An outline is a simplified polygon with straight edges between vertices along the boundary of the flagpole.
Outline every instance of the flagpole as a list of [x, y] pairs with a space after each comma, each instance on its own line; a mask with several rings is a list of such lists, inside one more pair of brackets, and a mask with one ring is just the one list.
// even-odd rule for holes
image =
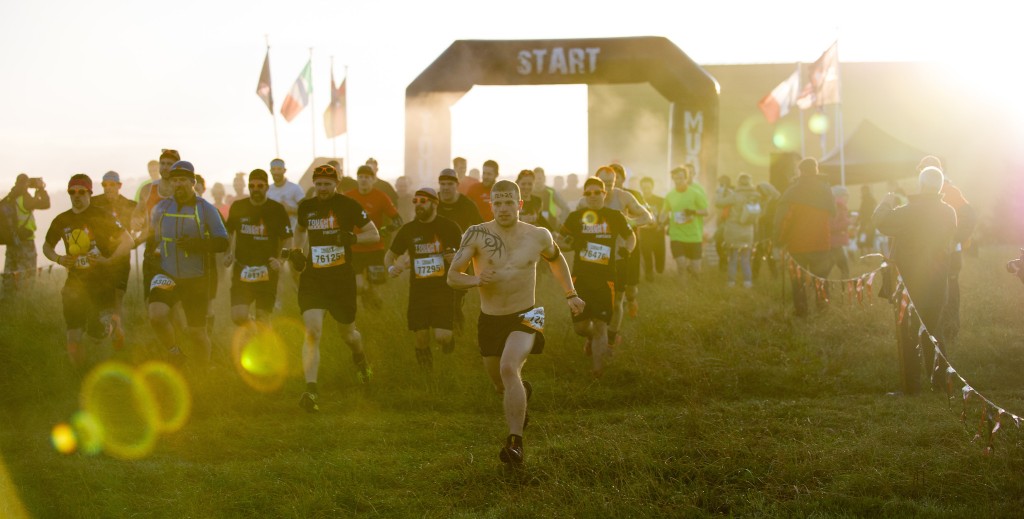
[[[275, 145], [275, 157], [280, 157], [279, 146], [278, 131], [277, 124], [276, 115], [272, 107], [270, 111], [271, 112], [273, 124]], [[269, 57], [269, 51], [270, 47], [269, 42], [269, 35], [265, 33], [265, 38], [267, 50], [267, 54]]]
[[346, 153], [342, 171], [349, 171], [349, 166], [350, 136], [351, 134], [349, 130], [347, 119], [348, 110], [347, 105], [348, 105], [347, 100], [347, 75], [348, 67], [346, 64], [345, 69], [345, 75], [343, 79], [343, 84], [345, 84], [345, 115], [344, 113], [345, 121]]
[[840, 174], [841, 185], [846, 185], [845, 178], [845, 153], [844, 155], [845, 144], [843, 139], [844, 135], [843, 128], [842, 98], [841, 67], [841, 63], [838, 56], [838, 39], [836, 44], [836, 63], [837, 85], [837, 93], [839, 101], [837, 104], [837, 117], [839, 138]]
[[312, 68], [313, 48], [310, 46], [309, 51], [310, 77], [309, 94], [311, 121], [311, 134], [312, 154], [312, 158], [315, 162], [316, 157], [315, 140], [315, 108], [313, 92], [312, 75]]
[[[801, 157], [806, 157], [805, 125], [804, 110], [798, 106], [800, 122], [800, 124]], [[800, 90], [803, 77], [803, 66], [802, 62], [797, 62], [798, 78], [799, 78], [798, 85], [798, 91]]]
[[[332, 148], [332, 158], [337, 157], [336, 144], [336, 135], [331, 138]], [[333, 106], [331, 108], [331, 131], [333, 134], [335, 126]], [[332, 89], [333, 91], [334, 86], [333, 81], [333, 62], [334, 56], [330, 56], [331, 70]], [[334, 92], [332, 91], [331, 96], [333, 102]]]

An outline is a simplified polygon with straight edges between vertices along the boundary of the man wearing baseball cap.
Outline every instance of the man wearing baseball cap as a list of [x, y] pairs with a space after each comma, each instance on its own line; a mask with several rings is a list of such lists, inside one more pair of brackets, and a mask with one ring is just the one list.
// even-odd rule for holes
[[[437, 215], [438, 195], [432, 188], [425, 187], [416, 191], [413, 198], [416, 216], [414, 220], [401, 226], [384, 258], [390, 277], [396, 277], [409, 267], [409, 297], [407, 315], [408, 329], [415, 334], [416, 358], [421, 367], [428, 369], [432, 368], [431, 331], [445, 354], [453, 351], [454, 290], [447, 284], [447, 271], [461, 238], [461, 232], [457, 224], [447, 218]], [[406, 256], [403, 262], [395, 262], [401, 256]]]
[[206, 325], [210, 285], [210, 270], [216, 267], [209, 262], [210, 254], [226, 251], [228, 243], [227, 233], [217, 209], [210, 203], [195, 195], [195, 169], [189, 161], [178, 161], [172, 165], [164, 180], [173, 188], [173, 196], [162, 200], [154, 207], [150, 221], [151, 241], [159, 250], [159, 272], [152, 278], [150, 290], [149, 319], [159, 340], [166, 349], [170, 361], [180, 365], [185, 361], [184, 352], [176, 341], [171, 319], [171, 309], [180, 302], [185, 312], [187, 334], [199, 349], [193, 356], [204, 366], [210, 361], [211, 345]]
[[[437, 214], [453, 221], [459, 226], [461, 232], [472, 226], [483, 222], [482, 216], [474, 203], [462, 193], [460, 188], [466, 180], [473, 180], [468, 177], [460, 177], [455, 169], [447, 168], [442, 170], [438, 178], [439, 189], [438, 194], [439, 202], [437, 208]], [[454, 331], [460, 332], [464, 323], [463, 304], [467, 291], [463, 290], [455, 290], [455, 300]]]
[[[120, 194], [122, 184], [118, 173], [114, 171], [108, 171], [102, 178], [103, 194], [92, 196], [91, 205], [114, 216], [123, 228], [131, 234], [131, 220], [138, 204]], [[126, 256], [110, 268], [114, 283], [113, 325], [112, 340], [114, 348], [118, 350], [122, 348], [124, 343], [123, 310], [123, 298], [127, 289], [130, 272], [130, 257]]]
[[[42, 249], [46, 258], [68, 269], [68, 275], [61, 293], [63, 310], [67, 331], [67, 354], [76, 369], [85, 369], [87, 355], [82, 343], [86, 329], [92, 337], [102, 338], [109, 334], [109, 313], [113, 304], [113, 286], [110, 269], [127, 257], [132, 245], [132, 239], [112, 214], [91, 205], [92, 181], [86, 174], [75, 174], [69, 181], [67, 191], [71, 200], [72, 208], [60, 214], [51, 222]], [[65, 254], [59, 255], [55, 249], [58, 242], [63, 242]]]
[[356, 293], [355, 276], [352, 266], [351, 246], [357, 243], [372, 243], [380, 240], [376, 227], [361, 206], [350, 198], [337, 193], [338, 173], [331, 165], [321, 165], [314, 170], [312, 176], [315, 197], [303, 200], [299, 205], [297, 225], [295, 229], [295, 247], [288, 256], [293, 268], [300, 273], [298, 292], [298, 303], [303, 316], [306, 332], [302, 353], [302, 359], [307, 389], [300, 397], [300, 407], [310, 413], [319, 411], [318, 375], [320, 356], [320, 344], [324, 317], [327, 312], [338, 322], [340, 334], [349, 347], [362, 383], [368, 383], [370, 372], [363, 350], [361, 336], [354, 324], [356, 312]]
[[[139, 194], [139, 202], [133, 215], [131, 229], [139, 233], [135, 246], [141, 244], [147, 237], [152, 235], [149, 225], [153, 210], [160, 201], [172, 196], [173, 192], [168, 176], [172, 166], [181, 159], [178, 151], [171, 149], [162, 149], [159, 158], [159, 178], [153, 181], [142, 189]], [[143, 276], [143, 290], [144, 298], [148, 301], [152, 279], [158, 273], [160, 266], [160, 259], [158, 253], [158, 244], [146, 241], [143, 256], [142, 272]]]

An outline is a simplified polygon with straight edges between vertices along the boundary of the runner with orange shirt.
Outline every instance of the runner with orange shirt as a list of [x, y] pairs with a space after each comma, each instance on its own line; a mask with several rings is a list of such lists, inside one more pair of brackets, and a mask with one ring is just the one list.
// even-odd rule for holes
[[[384, 257], [387, 247], [388, 235], [402, 226], [403, 222], [396, 207], [384, 192], [374, 187], [377, 180], [376, 174], [370, 165], [361, 165], [357, 171], [358, 188], [343, 193], [359, 203], [381, 233], [382, 239], [371, 244], [352, 244], [352, 267], [356, 274], [357, 292], [361, 295], [364, 307], [378, 309], [382, 304], [380, 296], [373, 290], [373, 285], [386, 283], [387, 275], [384, 265]], [[388, 225], [384, 224], [387, 219]]]

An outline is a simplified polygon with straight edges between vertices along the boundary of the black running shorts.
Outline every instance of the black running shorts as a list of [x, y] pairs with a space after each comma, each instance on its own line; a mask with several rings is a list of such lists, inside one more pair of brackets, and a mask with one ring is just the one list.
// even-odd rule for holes
[[593, 319], [602, 321], [606, 323], [610, 323], [613, 310], [614, 296], [616, 289], [614, 283], [609, 281], [580, 279], [574, 278], [574, 286], [578, 295], [585, 303], [584, 309], [580, 314], [573, 316], [573, 322], [581, 322]]
[[447, 287], [426, 291], [410, 293], [407, 315], [408, 323], [408, 330], [413, 331], [424, 330], [430, 328], [448, 330], [453, 330], [455, 299], [455, 291]]
[[510, 334], [514, 331], [521, 331], [526, 333], [535, 334], [535, 338], [531, 354], [539, 354], [543, 352], [545, 342], [543, 334], [524, 324], [524, 314], [533, 308], [507, 315], [493, 316], [481, 312], [478, 321], [478, 340], [481, 356], [488, 357], [500, 357]]
[[315, 268], [309, 267], [300, 274], [298, 293], [298, 302], [301, 312], [313, 309], [322, 309], [327, 311], [334, 319], [343, 324], [350, 324], [355, 321], [356, 311], [356, 294], [355, 277], [351, 269], [341, 269], [335, 272], [318, 273]]

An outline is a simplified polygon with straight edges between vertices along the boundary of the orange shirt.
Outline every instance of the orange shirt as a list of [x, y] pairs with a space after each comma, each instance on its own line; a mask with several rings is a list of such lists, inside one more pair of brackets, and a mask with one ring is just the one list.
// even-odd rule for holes
[[469, 176], [465, 176], [459, 180], [457, 189], [460, 194], [467, 196], [471, 188], [475, 185], [480, 184], [480, 181]]
[[486, 187], [483, 183], [477, 183], [470, 187], [466, 195], [477, 207], [484, 222], [489, 221], [494, 218], [489, 199], [490, 187]]
[[[385, 216], [391, 218], [395, 218], [399, 213], [390, 199], [386, 194], [379, 190], [374, 188], [369, 191], [366, 195], [361, 194], [357, 189], [350, 190], [344, 194], [359, 203], [363, 208], [367, 215], [379, 230], [383, 225]], [[382, 240], [372, 244], [354, 244], [351, 251], [356, 253], [383, 250], [387, 247]]]

